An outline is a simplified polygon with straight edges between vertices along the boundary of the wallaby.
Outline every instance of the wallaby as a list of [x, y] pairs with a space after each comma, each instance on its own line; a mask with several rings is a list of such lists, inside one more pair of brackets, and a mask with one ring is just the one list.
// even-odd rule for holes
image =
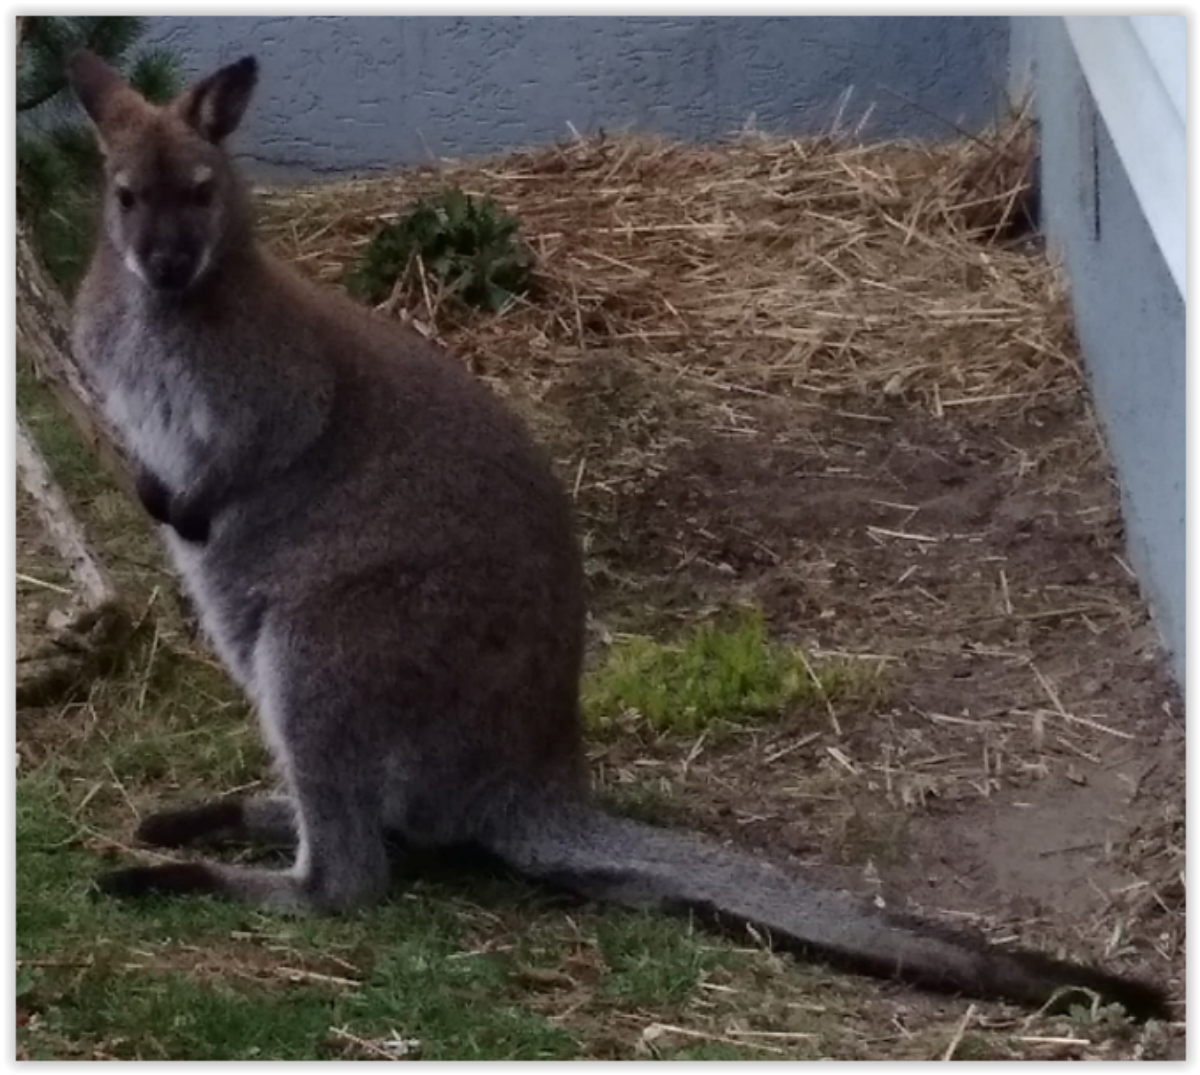
[[588, 898], [702, 916], [726, 928], [752, 928], [772, 944], [868, 973], [944, 990], [1042, 1005], [1068, 986], [1086, 987], [1144, 1017], [1168, 1013], [1165, 992], [1155, 986], [886, 914], [853, 896], [820, 888], [711, 840], [608, 815], [589, 796], [578, 699], [585, 626], [582, 562], [569, 498], [522, 424], [465, 368], [423, 337], [303, 278], [255, 242], [249, 197], [221, 144], [240, 123], [258, 78], [251, 56], [212, 73], [166, 106], [151, 106], [96, 55], [83, 51], [68, 61], [69, 82], [97, 128], [105, 159], [103, 216], [94, 257], [75, 306], [74, 344], [138, 472], [138, 484], [219, 656], [254, 704], [287, 793], [194, 806], [150, 815], [137, 830], [141, 841], [164, 848], [259, 839], [295, 846], [294, 866], [287, 870], [205, 861], [125, 869], [102, 876], [99, 889], [110, 894], [214, 893], [282, 911], [340, 913], [380, 900], [390, 886], [389, 840], [424, 854], [473, 847], [519, 873]]

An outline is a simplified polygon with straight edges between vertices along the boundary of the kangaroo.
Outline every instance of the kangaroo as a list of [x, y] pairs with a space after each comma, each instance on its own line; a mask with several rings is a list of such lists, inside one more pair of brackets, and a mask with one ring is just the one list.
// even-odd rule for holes
[[775, 946], [861, 972], [937, 990], [1043, 1005], [1067, 987], [1087, 987], [1142, 1018], [1168, 1014], [1166, 994], [1156, 986], [892, 915], [698, 835], [658, 828], [604, 812], [590, 797], [578, 699], [586, 627], [582, 559], [569, 498], [524, 426], [481, 381], [426, 339], [302, 277], [256, 242], [249, 196], [222, 144], [242, 120], [259, 76], [253, 56], [223, 67], [164, 106], [151, 106], [97, 56], [83, 50], [68, 60], [69, 83], [96, 127], [106, 160], [102, 218], [93, 259], [76, 303], [72, 342], [134, 464], [139, 494], [154, 519], [221, 661], [252, 702], [281, 777], [283, 794], [221, 799], [149, 815], [136, 832], [144, 844], [173, 848], [262, 840], [295, 848], [290, 869], [197, 860], [121, 869], [98, 878], [98, 891], [119, 897], [207, 892], [282, 912], [340, 914], [382, 900], [389, 889], [393, 840], [417, 856], [472, 848], [520, 874], [586, 898], [701, 917], [726, 930], [751, 927]]

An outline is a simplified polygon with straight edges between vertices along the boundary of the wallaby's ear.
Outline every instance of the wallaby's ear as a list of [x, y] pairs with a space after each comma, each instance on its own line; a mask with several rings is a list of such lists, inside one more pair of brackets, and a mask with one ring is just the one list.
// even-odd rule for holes
[[67, 60], [66, 73], [69, 84], [86, 112], [97, 127], [103, 127], [115, 110], [114, 105], [131, 103], [138, 98], [136, 93], [130, 88], [121, 75], [96, 54], [86, 49], [74, 51]]
[[219, 143], [236, 129], [243, 117], [257, 82], [258, 66], [255, 56], [247, 56], [215, 72], [185, 92], [177, 101], [174, 106], [188, 123], [205, 138], [214, 143]]

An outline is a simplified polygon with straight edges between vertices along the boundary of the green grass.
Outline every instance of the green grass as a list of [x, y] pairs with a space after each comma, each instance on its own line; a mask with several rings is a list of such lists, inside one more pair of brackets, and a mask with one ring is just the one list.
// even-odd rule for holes
[[827, 706], [842, 702], [866, 703], [876, 698], [881, 685], [874, 667], [842, 661], [812, 661], [796, 647], [769, 639], [760, 613], [745, 610], [723, 622], [703, 622], [678, 642], [667, 643], [643, 636], [627, 636], [614, 643], [601, 666], [588, 677], [584, 686], [584, 707], [595, 726], [630, 714], [656, 731], [694, 734], [720, 723], [738, 724], [781, 715], [792, 710], [808, 710], [827, 720]]
[[704, 945], [698, 944], [696, 935], [690, 930], [681, 929], [678, 923], [658, 915], [621, 914], [604, 921], [598, 932], [600, 949], [610, 973], [602, 985], [603, 995], [639, 1006], [653, 1006], [665, 1003], [685, 1003], [707, 973], [720, 964], [720, 954], [706, 946], [710, 939], [702, 938]]
[[[687, 922], [631, 913], [568, 909], [522, 884], [493, 878], [464, 882], [420, 881], [382, 906], [346, 919], [284, 919], [208, 899], [125, 904], [92, 898], [90, 879], [109, 862], [95, 838], [100, 831], [119, 833], [114, 807], [81, 800], [86, 781], [51, 766], [20, 778], [17, 799], [17, 945], [21, 1045], [31, 1058], [100, 1057], [139, 1059], [304, 1059], [356, 1052], [355, 1040], [379, 1043], [395, 1037], [420, 1040], [422, 1057], [433, 1059], [571, 1059], [598, 1048], [606, 1022], [653, 1008], [667, 1022], [686, 1021], [704, 979], [760, 959], [693, 932]], [[546, 976], [567, 982], [563, 998], [584, 1007], [578, 1025], [563, 1028], [550, 1017], [560, 998], [545, 995]]]

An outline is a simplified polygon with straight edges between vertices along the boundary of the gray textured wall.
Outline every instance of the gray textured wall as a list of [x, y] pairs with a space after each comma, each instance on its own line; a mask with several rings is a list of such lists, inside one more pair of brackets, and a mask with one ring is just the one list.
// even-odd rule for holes
[[1063, 257], [1069, 275], [1078, 331], [1097, 407], [1120, 480], [1129, 551], [1167, 645], [1180, 683], [1185, 680], [1185, 455], [1186, 441], [1185, 362], [1185, 305], [1160, 254], [1080, 70], [1060, 18], [1015, 18], [1014, 57], [1031, 56], [1042, 139], [1042, 200], [1045, 228]]
[[801, 132], [825, 128], [835, 116], [840, 94], [854, 86], [845, 120], [852, 126], [873, 101], [875, 108], [863, 136], [949, 136], [950, 122], [977, 129], [991, 120], [1003, 93], [1008, 47], [1008, 19], [988, 17], [647, 17], [540, 18], [374, 17], [162, 17], [151, 20], [151, 39], [181, 49], [193, 73], [253, 50], [264, 63], [260, 95], [238, 149], [270, 166], [304, 172], [357, 170], [417, 162], [435, 156], [467, 156], [563, 138], [572, 122], [580, 131], [634, 127], [695, 139], [714, 139], [740, 128], [752, 112], [762, 129]]

